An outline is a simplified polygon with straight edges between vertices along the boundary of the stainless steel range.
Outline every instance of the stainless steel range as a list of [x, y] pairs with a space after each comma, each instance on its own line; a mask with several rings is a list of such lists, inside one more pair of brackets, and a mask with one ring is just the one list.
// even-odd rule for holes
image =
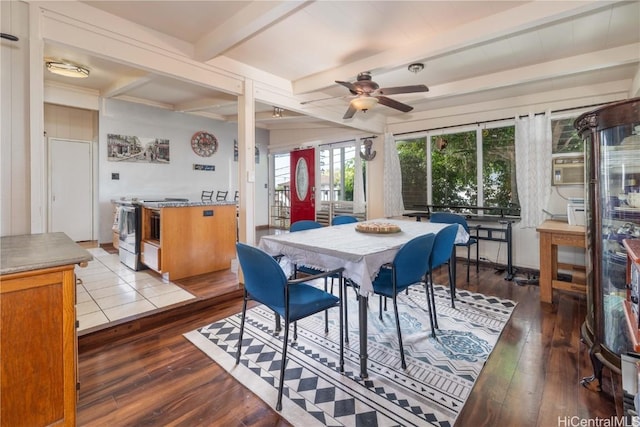
[[140, 254], [141, 206], [137, 204], [125, 202], [120, 205], [119, 222], [119, 257], [121, 262], [130, 268], [137, 271], [145, 268], [140, 261]]
[[119, 219], [118, 223], [119, 239], [119, 258], [122, 263], [135, 271], [142, 270], [147, 268], [141, 261], [140, 251], [141, 247], [141, 237], [142, 205], [146, 202], [179, 201], [188, 201], [189, 199], [182, 198], [134, 197], [130, 198], [124, 198], [116, 202], [119, 206]]

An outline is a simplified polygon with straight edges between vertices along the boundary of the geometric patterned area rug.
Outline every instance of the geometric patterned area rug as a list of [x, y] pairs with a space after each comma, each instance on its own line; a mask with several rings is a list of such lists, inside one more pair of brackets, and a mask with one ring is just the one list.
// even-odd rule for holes
[[[462, 290], [457, 290], [456, 309], [451, 309], [448, 287], [435, 286], [439, 330], [435, 339], [430, 336], [430, 327], [424, 288], [416, 286], [409, 289], [409, 295], [399, 294], [398, 299], [407, 369], [401, 368], [393, 310], [391, 299], [381, 321], [378, 317], [379, 305], [377, 296], [370, 297], [368, 311], [368, 379], [360, 378], [357, 301], [349, 290], [349, 343], [345, 345], [345, 373], [339, 373], [339, 326], [338, 309], [329, 310], [329, 334], [324, 333], [324, 312], [298, 322], [298, 341], [289, 345], [284, 387], [282, 416], [295, 426], [452, 426], [516, 305], [511, 301]], [[188, 333], [184, 336], [263, 400], [275, 408], [280, 368], [283, 333], [276, 335], [274, 315], [262, 305], [247, 311], [241, 362], [235, 366], [235, 356], [241, 317], [240, 313]]]

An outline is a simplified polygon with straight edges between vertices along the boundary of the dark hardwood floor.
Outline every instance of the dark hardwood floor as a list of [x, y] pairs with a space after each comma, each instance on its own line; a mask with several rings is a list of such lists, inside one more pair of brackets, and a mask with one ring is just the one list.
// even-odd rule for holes
[[[228, 271], [182, 280], [177, 282], [199, 296], [194, 306], [177, 307], [174, 314], [169, 313], [151, 320], [134, 319], [111, 330], [95, 331], [79, 338], [79, 376], [81, 384], [78, 409], [78, 426], [154, 426], [161, 425], [204, 426], [288, 426], [286, 421], [185, 339], [181, 334], [241, 311], [241, 302], [236, 276]], [[581, 378], [593, 374], [587, 350], [580, 340], [580, 328], [585, 316], [585, 298], [556, 293], [553, 305], [539, 303], [539, 288], [534, 285], [519, 286], [514, 282], [506, 281], [492, 269], [483, 266], [477, 275], [472, 267], [470, 284], [465, 283], [466, 274], [464, 262], [458, 261], [458, 288], [515, 300], [518, 305], [456, 422], [456, 426], [558, 426], [559, 422], [575, 416], [582, 419], [609, 418], [616, 415], [615, 388], [618, 381], [605, 369], [602, 393], [587, 391], [578, 384]], [[444, 269], [434, 277], [438, 283], [445, 283]]]

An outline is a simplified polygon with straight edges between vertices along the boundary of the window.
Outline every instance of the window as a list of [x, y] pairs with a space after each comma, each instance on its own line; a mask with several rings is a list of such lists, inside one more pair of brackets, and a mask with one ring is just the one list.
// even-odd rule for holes
[[577, 117], [569, 117], [571, 118], [555, 119], [551, 119], [552, 135], [552, 154], [577, 153], [582, 153], [584, 148], [584, 143], [582, 138], [578, 134], [573, 124], [576, 118]]
[[[350, 141], [319, 146], [320, 190], [320, 203], [316, 205], [316, 220], [322, 224], [330, 224], [333, 217], [337, 215], [354, 215], [364, 220], [366, 214], [360, 210], [362, 202], [354, 203], [355, 194], [354, 193], [356, 156], [360, 153], [355, 141]], [[365, 181], [366, 169], [364, 161], [362, 167], [363, 182]], [[354, 211], [355, 206], [359, 208]]]
[[320, 151], [320, 175], [321, 201], [335, 202], [338, 201], [353, 201], [353, 192], [355, 165], [355, 155], [356, 151], [353, 143], [348, 146], [322, 147]]
[[406, 140], [398, 141], [397, 144], [401, 167], [403, 195], [404, 203], [406, 209], [417, 209], [424, 208], [428, 205], [427, 196], [427, 167], [426, 144], [426, 137]]
[[508, 126], [499, 128], [487, 129], [482, 130], [483, 152], [483, 195], [484, 197], [483, 206], [500, 207], [518, 206], [518, 201], [515, 166], [515, 130], [514, 126]]
[[288, 228], [290, 217], [290, 153], [283, 154], [275, 154], [274, 157], [273, 169], [274, 187], [272, 196], [270, 222], [272, 226], [279, 228]]
[[432, 193], [432, 205], [459, 205], [472, 206], [476, 205], [478, 200], [477, 171], [477, 148], [475, 131], [462, 132], [440, 135], [431, 137], [431, 147]]
[[[516, 181], [514, 125], [505, 126], [481, 129], [475, 125], [472, 129], [464, 128], [450, 133], [432, 132], [420, 137], [397, 140], [397, 144], [402, 173], [403, 195], [405, 210], [422, 210], [428, 205], [503, 207], [519, 207]], [[474, 210], [458, 209], [463, 212], [477, 213]], [[492, 214], [489, 210], [484, 214]]]

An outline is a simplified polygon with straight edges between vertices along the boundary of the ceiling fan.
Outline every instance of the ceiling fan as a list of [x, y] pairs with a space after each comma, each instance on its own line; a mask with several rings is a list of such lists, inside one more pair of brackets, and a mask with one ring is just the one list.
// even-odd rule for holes
[[378, 84], [371, 79], [371, 73], [367, 71], [359, 73], [355, 82], [335, 81], [337, 83], [345, 87], [355, 96], [351, 101], [343, 119], [351, 119], [357, 111], [366, 111], [372, 108], [378, 103], [403, 112], [407, 112], [412, 111], [413, 107], [390, 98], [385, 95], [389, 95], [420, 92], [426, 92], [430, 89], [424, 85], [414, 85], [384, 88], [380, 88]]

